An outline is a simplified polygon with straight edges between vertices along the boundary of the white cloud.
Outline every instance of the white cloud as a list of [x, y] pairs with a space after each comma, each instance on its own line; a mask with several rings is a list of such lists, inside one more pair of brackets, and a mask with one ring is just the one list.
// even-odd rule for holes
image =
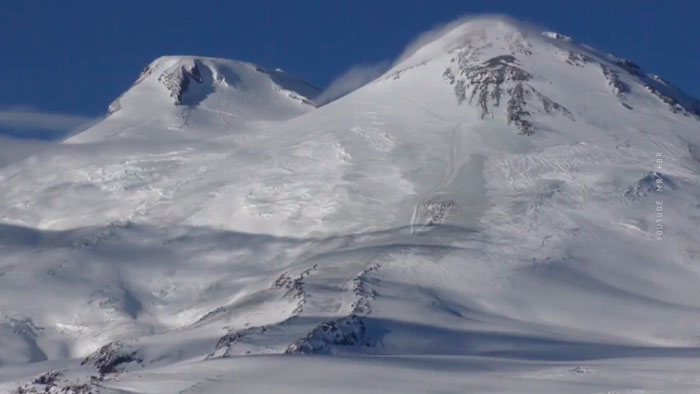
[[67, 135], [74, 131], [82, 130], [93, 124], [98, 119], [77, 115], [65, 114], [50, 112], [46, 112], [24, 107], [13, 107], [9, 108], [0, 109], [0, 134], [7, 134], [20, 137], [47, 138], [58, 138]]

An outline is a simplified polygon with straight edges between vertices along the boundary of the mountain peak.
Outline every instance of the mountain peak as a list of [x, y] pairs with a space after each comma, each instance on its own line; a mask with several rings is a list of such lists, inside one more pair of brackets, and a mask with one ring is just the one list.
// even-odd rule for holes
[[496, 15], [488, 15], [479, 17], [467, 17], [436, 28], [420, 36], [410, 44], [399, 58], [399, 63], [415, 57], [425, 60], [425, 58], [438, 55], [446, 51], [450, 51], [457, 47], [461, 46], [466, 42], [470, 42], [476, 39], [488, 41], [494, 41], [500, 38], [517, 36], [522, 37], [537, 30], [532, 27], [507, 17]]
[[[273, 88], [287, 93], [288, 97], [299, 101], [305, 105], [314, 105], [311, 99], [318, 93], [318, 89], [298, 78], [285, 72], [280, 69], [270, 70], [248, 62], [217, 58], [194, 56], [161, 56], [146, 66], [130, 89], [109, 106], [109, 114], [117, 112], [123, 108], [122, 100], [129, 92], [140, 89], [140, 85], [150, 80], [157, 82], [157, 86], [171, 98], [171, 103], [177, 105], [196, 106], [206, 100], [209, 95], [223, 91], [227, 88], [243, 90], [250, 92], [256, 83], [262, 83], [265, 78], [274, 84]], [[262, 89], [267, 86], [257, 86]]]
[[457, 104], [474, 108], [481, 119], [501, 119], [524, 135], [531, 135], [547, 121], [543, 117], [559, 117], [572, 122], [577, 118], [574, 108], [580, 104], [571, 99], [573, 94], [604, 95], [610, 100], [603, 110], [622, 107], [626, 111], [632, 110], [637, 104], [645, 106], [653, 103], [676, 114], [700, 118], [700, 103], [677, 87], [657, 76], [648, 73], [632, 61], [602, 53], [588, 46], [576, 43], [571, 37], [518, 22], [506, 17], [491, 16], [487, 17], [463, 19], [426, 34], [409, 47], [389, 71], [377, 81], [387, 80], [410, 79], [412, 84], [421, 84], [423, 93], [428, 89], [444, 90], [444, 85], [436, 81], [436, 76], [442, 75], [443, 82], [450, 86]]
[[114, 129], [109, 123], [119, 122], [119, 128], [124, 129], [123, 122], [149, 123], [153, 126], [151, 130], [191, 129], [195, 123], [197, 130], [219, 130], [244, 129], [254, 123], [286, 120], [304, 113], [316, 107], [312, 100], [320, 91], [300, 78], [278, 69], [269, 69], [243, 61], [197, 56], [161, 56], [146, 66], [131, 87], [109, 105], [107, 118], [105, 122], [70, 139], [70, 141], [87, 141], [116, 135], [123, 136], [129, 134], [122, 131], [116, 134], [104, 130]]

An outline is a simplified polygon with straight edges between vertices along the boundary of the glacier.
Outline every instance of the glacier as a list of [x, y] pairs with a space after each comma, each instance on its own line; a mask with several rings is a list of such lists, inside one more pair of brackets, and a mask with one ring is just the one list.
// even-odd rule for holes
[[102, 393], [357, 392], [395, 393], [527, 392], [588, 393], [697, 392], [700, 388], [700, 252], [700, 103], [676, 86], [628, 61], [596, 50], [573, 39], [501, 17], [482, 17], [454, 23], [409, 48], [385, 73], [355, 91], [320, 106], [314, 100], [322, 91], [292, 74], [239, 61], [192, 56], [163, 56], [147, 66], [131, 88], [114, 101], [101, 122], [56, 144], [3, 143], [0, 173], [0, 392]]

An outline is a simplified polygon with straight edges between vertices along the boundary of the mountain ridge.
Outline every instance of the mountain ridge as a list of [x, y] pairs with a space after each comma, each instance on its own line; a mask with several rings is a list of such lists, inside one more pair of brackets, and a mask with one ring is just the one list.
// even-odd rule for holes
[[[145, 67], [132, 86], [110, 104], [107, 111], [107, 116], [102, 123], [69, 138], [66, 142], [95, 141], [105, 137], [124, 136], [124, 132], [113, 132], [117, 130], [132, 129], [138, 124], [146, 124], [167, 129], [184, 131], [189, 122], [218, 134], [215, 130], [229, 130], [237, 128], [245, 128], [248, 124], [272, 120], [278, 122], [294, 117], [316, 107], [310, 97], [318, 94], [318, 89], [298, 78], [279, 70], [269, 70], [248, 62], [199, 56], [161, 56]], [[211, 121], [209, 113], [218, 118], [213, 124], [207, 124]]]
[[[700, 314], [697, 225], [700, 220], [700, 174], [698, 121], [694, 99], [631, 63], [579, 46], [574, 40], [489, 19], [463, 21], [421, 41], [379, 78], [332, 102], [316, 107], [278, 87], [288, 75], [241, 62], [195, 57], [159, 57], [120, 100], [122, 107], [99, 124], [61, 145], [0, 169], [0, 344], [0, 364], [23, 371], [1, 388], [26, 384], [27, 390], [72, 389], [74, 381], [96, 390], [172, 392], [172, 388], [218, 393], [236, 383], [255, 393], [260, 383], [225, 378], [229, 369], [246, 376], [245, 368], [300, 363], [338, 372], [331, 364], [356, 366], [368, 362], [395, 378], [404, 367], [427, 379], [440, 366], [446, 366], [436, 387], [457, 383], [465, 365], [502, 367], [502, 382], [490, 381], [497, 392], [518, 390], [522, 382], [565, 392], [590, 390], [591, 381], [609, 391], [633, 389], [649, 364], [671, 382], [666, 361], [692, 372], [699, 353]], [[636, 373], [610, 378], [633, 362]], [[310, 385], [322, 378], [303, 374]], [[423, 383], [405, 390], [428, 391]], [[351, 389], [368, 386], [361, 378]]]
[[[480, 90], [479, 105], [482, 109], [482, 117], [487, 113], [487, 95], [499, 96], [513, 89], [516, 97], [511, 96], [507, 117], [524, 135], [534, 132], [534, 127], [525, 117], [529, 115], [523, 95], [537, 96], [542, 102], [546, 111], [554, 110], [571, 117], [565, 108], [543, 95], [523, 80], [514, 87], [503, 89], [499, 86], [492, 86], [493, 81], [485, 81], [485, 85], [475, 88], [476, 78], [490, 78], [500, 83], [503, 77], [526, 79], [532, 77], [512, 62], [521, 62], [532, 56], [531, 43], [549, 43], [560, 51], [559, 56], [563, 56], [570, 65], [581, 66], [587, 63], [597, 64], [603, 76], [624, 107], [630, 106], [624, 100], [630, 89], [629, 77], [635, 79], [651, 94], [668, 105], [672, 111], [700, 118], [700, 102], [676, 86], [656, 75], [647, 73], [631, 61], [597, 51], [586, 45], [579, 44], [569, 37], [529, 25], [501, 16], [485, 16], [477, 19], [471, 18], [449, 24], [415, 43], [383, 74], [367, 84], [375, 83], [388, 78], [399, 78], [402, 73], [448, 54], [461, 56], [459, 69], [446, 68], [443, 75], [450, 84], [458, 84], [453, 87], [460, 103], [466, 98], [464, 75], [471, 79], [470, 88]], [[269, 76], [278, 89], [284, 91], [290, 98], [312, 107], [316, 106], [312, 101], [321, 91], [301, 79], [278, 70], [269, 70], [248, 62], [200, 56], [179, 55], [175, 56], [161, 56], [146, 66], [131, 88], [109, 105], [108, 115], [118, 111], [121, 105], [120, 99], [150, 75], [156, 72], [158, 82], [165, 87], [176, 106], [195, 108], [217, 87], [199, 89], [200, 93], [192, 93], [183, 99], [190, 85], [197, 87], [202, 84], [200, 69], [213, 76], [208, 78], [212, 82], [221, 82], [228, 86], [226, 72], [217, 71], [215, 65], [236, 64], [250, 68]], [[502, 57], [482, 58], [483, 64], [478, 65], [476, 51], [484, 51], [485, 47], [493, 46], [494, 42], [500, 42]], [[230, 83], [235, 86], [238, 77], [233, 73], [228, 73]], [[235, 107], [241, 103], [227, 103], [226, 107]], [[509, 59], [510, 63], [501, 63], [498, 59]], [[480, 47], [478, 41], [490, 41]], [[498, 70], [487, 70], [497, 65]], [[469, 102], [475, 97], [473, 90]], [[464, 56], [472, 56], [471, 61]], [[489, 60], [497, 63], [489, 65]]]

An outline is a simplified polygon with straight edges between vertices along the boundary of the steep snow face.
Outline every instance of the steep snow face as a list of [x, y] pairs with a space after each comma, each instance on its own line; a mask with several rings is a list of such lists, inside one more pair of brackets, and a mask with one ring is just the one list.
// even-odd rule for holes
[[[515, 380], [488, 381], [495, 392], [513, 391], [524, 375], [552, 381], [532, 384], [560, 392], [587, 391], [576, 384], [597, 384], [609, 391], [639, 389], [635, 376], [612, 382], [606, 373], [628, 363], [616, 359], [604, 365], [585, 360], [629, 358], [642, 370], [647, 363], [662, 375], [661, 358], [685, 367], [697, 362], [700, 328], [698, 225], [700, 221], [700, 125], [697, 100], [628, 61], [601, 53], [555, 33], [543, 33], [500, 19], [486, 18], [453, 25], [409, 52], [381, 77], [349, 95], [316, 109], [307, 103], [302, 83], [279, 71], [262, 71], [244, 63], [196, 58], [162, 58], [119, 101], [122, 107], [100, 124], [62, 144], [0, 169], [0, 342], [0, 364], [61, 365], [67, 369], [64, 385], [84, 379], [86, 372], [104, 374], [103, 388], [162, 392], [162, 380], [188, 370], [181, 389], [224, 391], [220, 370], [234, 364], [220, 359], [255, 354], [341, 354], [339, 365], [357, 366], [365, 353], [412, 356], [382, 360], [388, 374], [410, 367], [428, 370], [433, 362], [461, 371], [466, 364], [488, 362]], [[284, 364], [285, 357], [245, 359], [252, 366]], [[7, 376], [31, 376], [36, 367], [8, 371]], [[457, 387], [458, 374], [445, 374], [445, 387]]]
[[[662, 101], [669, 111], [700, 119], [700, 103], [660, 77], [646, 73], [631, 61], [600, 53], [587, 46], [573, 43], [571, 38], [552, 32], [539, 32], [529, 28], [524, 28], [502, 20], [477, 20], [446, 29], [437, 38], [421, 47], [399, 62], [387, 73], [388, 77], [398, 79], [405, 73], [418, 73], [423, 77], [435, 74], [427, 70], [444, 66], [443, 79], [452, 89], [458, 104], [466, 103], [478, 109], [478, 115], [483, 119], [504, 120], [525, 135], [533, 134], [538, 126], [545, 128], [559, 116], [575, 122], [578, 114], [585, 123], [588, 118], [600, 118], [599, 113], [617, 118], [616, 110], [620, 105], [630, 110], [634, 109], [630, 101], [643, 100], [652, 102], [645, 105], [655, 107], [654, 99]], [[600, 84], [604, 79], [608, 85], [608, 91], [600, 90]], [[634, 118], [632, 112], [622, 118]], [[434, 90], [439, 84], [431, 84]], [[568, 107], [576, 110], [576, 115]]]
[[251, 127], [261, 123], [285, 121], [315, 108], [312, 98], [319, 92], [316, 88], [300, 79], [279, 70], [268, 70], [250, 63], [222, 59], [185, 56], [165, 56], [155, 60], [144, 69], [131, 88], [109, 105], [107, 121], [70, 139], [69, 142], [81, 142], [94, 141], [117, 136], [145, 138], [159, 128], [181, 133], [188, 128], [200, 130], [198, 137], [206, 131], [214, 130], [218, 133]]

